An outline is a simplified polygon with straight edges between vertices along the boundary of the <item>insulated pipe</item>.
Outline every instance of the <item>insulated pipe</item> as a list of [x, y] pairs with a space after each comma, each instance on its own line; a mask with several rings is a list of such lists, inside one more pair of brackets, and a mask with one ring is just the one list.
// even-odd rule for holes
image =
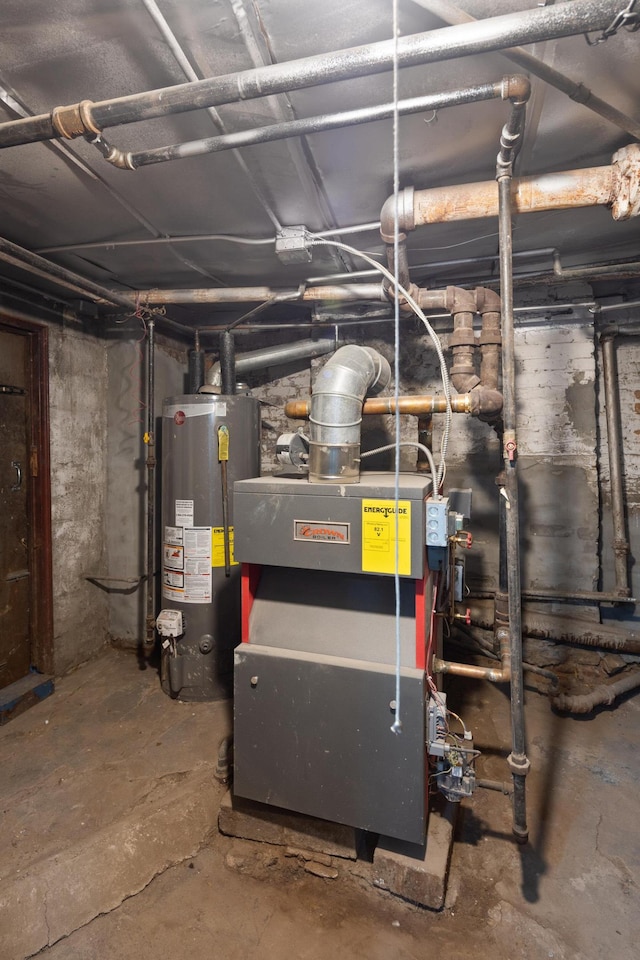
[[[622, 654], [640, 655], [640, 636], [625, 631], [608, 623], [597, 623], [582, 621], [571, 615], [540, 613], [535, 610], [525, 609], [522, 622], [522, 632], [524, 636], [540, 640], [547, 640], [565, 644], [610, 650]], [[489, 631], [494, 630], [494, 620], [481, 606], [471, 601], [471, 617], [473, 625]]]
[[[337, 345], [336, 340], [324, 338], [317, 340], [307, 339], [292, 343], [280, 344], [252, 351], [236, 356], [235, 363], [236, 374], [239, 375], [281, 364], [325, 355], [334, 351]], [[221, 376], [220, 363], [218, 362], [211, 367], [207, 376], [207, 384], [211, 386], [221, 386]]]
[[[623, 220], [638, 215], [640, 208], [640, 146], [634, 144], [617, 151], [613, 156], [611, 166], [580, 169], [520, 178], [511, 180], [511, 200], [513, 213], [538, 212], [598, 205], [610, 206], [614, 220]], [[414, 191], [412, 187], [405, 188], [398, 196], [399, 229], [407, 233], [420, 225], [498, 216], [498, 188], [495, 181], [473, 183]], [[381, 220], [386, 220], [393, 215], [394, 196], [387, 199], [382, 209]]]
[[589, 713], [601, 705], [612, 705], [617, 698], [630, 691], [640, 687], [640, 669], [626, 674], [620, 679], [610, 684], [601, 684], [595, 687], [590, 694], [582, 695], [560, 695], [552, 699], [552, 706], [564, 712], [583, 714]]
[[[503, 56], [567, 95], [571, 99], [612, 123], [635, 138], [640, 140], [640, 123], [604, 101], [583, 84], [574, 82], [564, 74], [535, 57], [521, 47], [502, 50]], [[431, 12], [450, 25], [482, 23], [447, 0], [412, 0], [418, 5]]]
[[619, 12], [620, 0], [573, 0], [552, 6], [519, 12], [484, 20], [480, 29], [477, 24], [456, 26], [292, 61], [94, 103], [86, 100], [68, 107], [58, 107], [50, 113], [0, 124], [0, 148], [45, 140], [99, 134], [104, 128], [234, 102], [390, 71], [396, 59], [401, 68], [489, 52], [524, 43], [529, 44], [606, 28]]
[[[506, 163], [518, 143], [524, 117], [524, 109], [530, 95], [530, 85], [527, 77], [517, 76], [506, 76], [498, 83], [489, 86], [493, 90], [492, 97], [511, 101], [512, 109], [510, 117], [502, 132], [499, 160]], [[410, 279], [406, 235], [399, 226], [413, 222], [414, 188], [408, 187], [398, 195], [398, 205], [397, 224], [398, 228], [397, 273], [398, 282], [405, 290], [410, 290]], [[381, 211], [380, 234], [385, 243], [389, 270], [395, 274], [396, 270], [396, 200], [395, 195], [387, 200]], [[482, 87], [477, 87], [475, 96], [469, 91], [469, 102], [489, 99]], [[389, 281], [385, 281], [385, 290], [389, 299], [394, 297]], [[404, 209], [399, 208], [402, 202]]]
[[526, 779], [530, 766], [526, 753], [522, 643], [519, 523], [519, 497], [517, 471], [514, 316], [513, 312], [511, 175], [510, 168], [498, 163], [497, 170], [499, 205], [500, 285], [502, 308], [502, 359], [504, 407], [503, 412], [504, 430], [503, 434], [504, 486], [500, 493], [506, 497], [506, 542], [509, 630], [511, 654], [511, 688], [510, 695], [512, 738], [512, 750], [508, 759], [513, 779], [513, 832], [518, 842], [526, 843], [528, 836], [526, 813]]
[[609, 465], [615, 577], [616, 591], [621, 598], [630, 596], [628, 561], [630, 547], [626, 532], [623, 478], [623, 446], [620, 401], [617, 384], [617, 367], [614, 335], [604, 332], [600, 338], [602, 356]]
[[225, 330], [221, 333], [219, 346], [220, 356], [221, 386], [223, 395], [228, 396], [233, 396], [236, 392], [236, 373], [235, 342], [234, 335], [230, 330]]
[[144, 646], [150, 650], [155, 644], [156, 592], [155, 569], [155, 492], [155, 469], [157, 462], [155, 454], [155, 321], [151, 317], [147, 322], [147, 430], [145, 438], [146, 446], [147, 492], [147, 530], [146, 619], [146, 628]]
[[363, 401], [368, 392], [377, 392], [386, 388], [392, 378], [388, 361], [372, 348], [348, 344], [340, 348], [327, 362], [317, 376], [311, 401], [310, 419], [309, 482], [358, 483], [359, 477], [361, 426]]

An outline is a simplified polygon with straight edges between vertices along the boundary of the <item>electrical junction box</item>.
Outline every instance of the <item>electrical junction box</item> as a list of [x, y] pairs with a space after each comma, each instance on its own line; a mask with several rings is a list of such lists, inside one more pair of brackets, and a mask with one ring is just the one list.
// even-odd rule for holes
[[307, 241], [307, 233], [306, 226], [283, 227], [277, 234], [275, 245], [275, 250], [276, 254], [281, 261], [288, 264], [310, 262], [312, 259], [312, 251]]
[[166, 638], [176, 638], [180, 636], [184, 633], [183, 616], [182, 611], [169, 609], [163, 609], [157, 618], [156, 623], [156, 628], [160, 636]]

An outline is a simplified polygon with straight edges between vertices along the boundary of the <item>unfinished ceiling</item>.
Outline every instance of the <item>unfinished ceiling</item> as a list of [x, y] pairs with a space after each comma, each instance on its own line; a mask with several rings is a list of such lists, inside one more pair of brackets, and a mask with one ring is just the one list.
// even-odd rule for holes
[[[377, 226], [382, 205], [393, 189], [393, 140], [391, 119], [127, 170], [114, 168], [83, 138], [21, 144], [1, 152], [0, 207], [3, 237], [105, 286], [132, 289], [256, 285], [291, 288], [311, 279], [362, 270], [368, 266], [345, 253], [315, 249], [312, 263], [285, 264], [275, 255], [274, 238], [280, 227], [301, 224], [314, 231], [371, 224], [350, 238], [362, 250], [383, 252]], [[1, 42], [1, 122], [50, 112], [55, 106], [113, 98], [389, 39], [393, 33], [391, 0], [176, 0], [138, 0], [4, 0]], [[111, 128], [104, 135], [121, 150], [138, 151], [286, 121], [393, 102], [392, 73], [388, 72]], [[500, 131], [509, 113], [509, 104], [498, 100], [402, 116], [399, 121], [399, 186], [429, 187], [493, 179]], [[609, 164], [614, 151], [634, 141], [634, 136], [532, 75], [532, 95], [515, 175], [520, 176]], [[640, 219], [614, 222], [607, 208], [591, 208], [520, 215], [515, 222], [514, 245], [518, 273], [552, 272], [555, 249], [563, 267], [636, 259], [640, 246]], [[637, 68], [640, 33], [622, 27], [605, 42], [589, 45], [582, 34], [528, 46], [527, 51], [589, 89], [637, 123], [640, 118], [640, 72]], [[410, 235], [410, 259], [417, 282], [484, 280], [497, 273], [497, 221], [487, 218], [426, 227]], [[398, 96], [400, 100], [494, 81], [523, 70], [496, 52], [401, 69]], [[442, 29], [444, 22], [415, 0], [399, 0], [401, 36]], [[482, 19], [534, 8], [533, 0], [460, 0], [467, 14]], [[0, 271], [9, 282], [41, 287], [45, 283], [4, 262]], [[159, 26], [158, 7], [183, 54]]]

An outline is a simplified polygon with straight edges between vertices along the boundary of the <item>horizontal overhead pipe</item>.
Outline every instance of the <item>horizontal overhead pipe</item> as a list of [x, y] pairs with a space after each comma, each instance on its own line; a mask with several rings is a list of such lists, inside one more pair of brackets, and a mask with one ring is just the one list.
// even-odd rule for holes
[[0, 260], [71, 291], [78, 297], [107, 302], [125, 307], [130, 311], [136, 297], [129, 298], [126, 294], [110, 290], [85, 278], [3, 238], [0, 238]]
[[[600, 205], [611, 207], [614, 219], [621, 220], [637, 215], [640, 203], [640, 147], [633, 145], [615, 153], [611, 166], [581, 169], [519, 178], [512, 180], [511, 196], [513, 213], [539, 212]], [[408, 232], [422, 225], [487, 217], [496, 217], [498, 213], [498, 186], [495, 180], [418, 190], [407, 188], [398, 195], [399, 230]], [[385, 202], [381, 219], [392, 216], [394, 196]]]
[[[422, 416], [437, 413], [444, 413], [447, 409], [447, 401], [445, 397], [426, 395], [398, 397], [398, 402], [392, 397], [374, 397], [365, 400], [362, 411], [363, 415], [380, 415], [393, 414], [397, 411], [404, 415]], [[453, 413], [463, 413], [477, 416], [481, 413], [499, 413], [502, 407], [502, 395], [497, 391], [486, 391], [485, 395], [473, 392], [451, 396], [451, 409]], [[310, 411], [310, 399], [287, 401], [284, 409], [285, 415], [292, 419], [307, 419]]]
[[382, 284], [332, 285], [295, 289], [276, 289], [264, 286], [256, 287], [209, 288], [187, 289], [155, 289], [140, 291], [131, 295], [129, 306], [139, 300], [145, 306], [155, 304], [201, 304], [259, 302], [277, 298], [304, 301], [347, 301], [370, 300], [388, 302], [382, 292]]
[[[596, 95], [582, 83], [577, 83], [558, 70], [543, 62], [521, 47], [503, 50], [502, 55], [535, 76], [564, 93], [571, 99], [612, 123], [635, 138], [640, 140], [640, 122], [620, 111]], [[484, 24], [483, 20], [479, 21], [447, 0], [413, 0], [420, 6], [426, 9], [450, 25], [471, 24]]]
[[[323, 338], [316, 340], [303, 340], [285, 344], [278, 344], [237, 355], [235, 359], [235, 371], [238, 376], [277, 365], [325, 355], [336, 350], [337, 346], [336, 339]], [[207, 384], [211, 386], [220, 386], [222, 382], [220, 362], [215, 362], [210, 369], [207, 376]]]
[[0, 147], [87, 135], [95, 137], [105, 128], [304, 88], [388, 71], [392, 69], [395, 57], [401, 68], [495, 51], [523, 43], [530, 44], [606, 28], [619, 12], [620, 0], [573, 0], [550, 7], [537, 8], [484, 20], [481, 24], [466, 24], [253, 69], [98, 102], [85, 100], [69, 106], [57, 107], [50, 113], [0, 124]]
[[107, 150], [100, 150], [108, 161], [119, 167], [132, 170], [147, 165], [208, 154], [300, 136], [306, 136], [330, 130], [391, 118], [397, 109], [398, 115], [409, 115], [462, 104], [500, 98], [502, 94], [502, 83], [488, 83], [448, 93], [435, 94], [399, 101], [397, 105], [387, 104], [350, 110], [337, 113], [277, 123], [202, 139], [136, 152], [126, 152], [109, 145]]
[[[573, 615], [540, 613], [527, 607], [523, 611], [522, 630], [523, 635], [533, 639], [554, 641], [571, 645], [585, 646], [610, 650], [620, 653], [636, 655], [640, 653], [640, 635], [626, 631], [616, 624], [591, 622], [578, 619]], [[493, 608], [489, 611], [483, 604], [471, 601], [471, 618], [473, 624], [490, 631], [494, 628]]]

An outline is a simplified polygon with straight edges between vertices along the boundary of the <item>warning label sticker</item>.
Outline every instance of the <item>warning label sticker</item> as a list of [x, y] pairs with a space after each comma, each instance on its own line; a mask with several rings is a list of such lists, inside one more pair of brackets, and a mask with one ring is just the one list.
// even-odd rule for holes
[[[212, 527], [211, 550], [211, 563], [212, 567], [225, 567], [224, 542], [224, 527]], [[231, 565], [238, 565], [234, 558], [234, 528], [229, 526], [229, 542]]]
[[379, 500], [363, 499], [362, 504], [362, 572], [394, 574], [396, 570], [396, 528], [398, 533], [397, 546], [398, 574], [403, 575], [411, 575], [411, 501]]
[[210, 603], [212, 599], [212, 527], [188, 527], [165, 527], [163, 576], [163, 598], [186, 603]]

